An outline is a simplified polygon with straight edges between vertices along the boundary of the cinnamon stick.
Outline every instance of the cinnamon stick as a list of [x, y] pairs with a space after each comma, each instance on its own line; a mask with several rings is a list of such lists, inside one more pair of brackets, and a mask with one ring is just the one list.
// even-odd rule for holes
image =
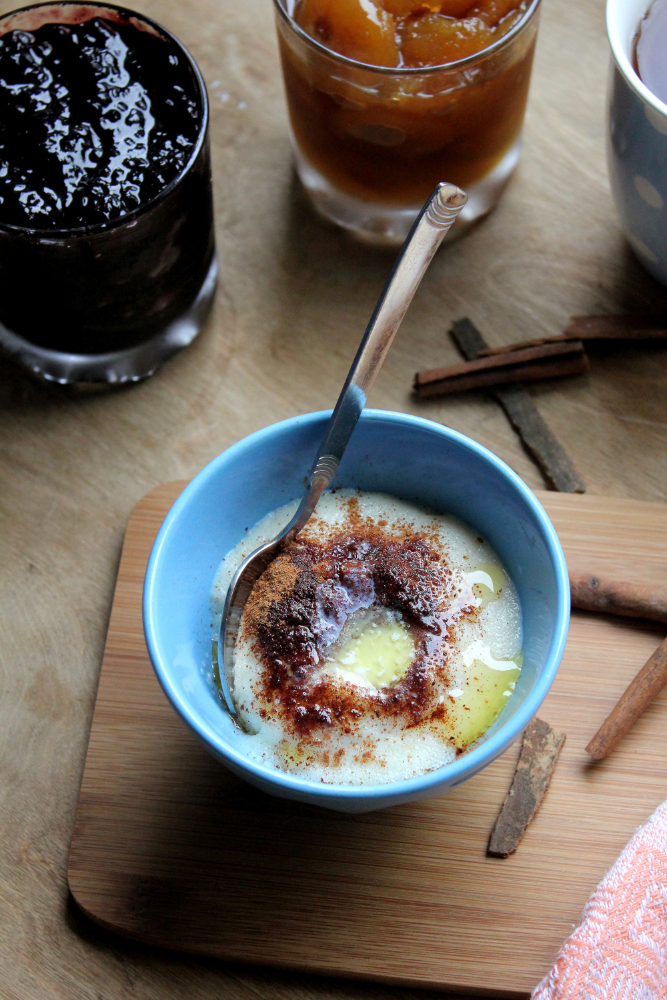
[[485, 357], [457, 365], [418, 372], [415, 377], [414, 389], [420, 398], [457, 392], [503, 384], [581, 373], [589, 370], [590, 366], [583, 344], [579, 339], [567, 342], [545, 344], [490, 357]]
[[525, 730], [520, 754], [510, 790], [504, 802], [491, 834], [488, 849], [488, 854], [504, 858], [515, 851], [525, 831], [538, 809], [549, 786], [558, 756], [565, 741], [565, 734], [555, 730], [542, 720], [535, 718]]
[[610, 714], [586, 748], [586, 752], [595, 760], [602, 760], [612, 751], [629, 731], [667, 682], [667, 639], [665, 639], [632, 681]]
[[625, 315], [572, 316], [568, 325], [562, 334], [522, 341], [496, 348], [487, 348], [479, 352], [479, 357], [495, 356], [526, 349], [532, 347], [575, 340], [588, 341], [646, 340], [667, 339], [667, 325], [663, 325], [647, 319], [635, 318]]
[[624, 314], [620, 315], [606, 315], [572, 316], [562, 336], [577, 338], [584, 340], [622, 340], [667, 339], [667, 324], [650, 319]]
[[637, 617], [667, 623], [667, 586], [661, 586], [620, 581], [594, 575], [570, 573], [571, 603], [576, 608], [596, 612], [632, 617]]
[[577, 340], [582, 340], [585, 338], [575, 335], [569, 336], [564, 333], [546, 337], [536, 338], [524, 341], [517, 342], [493, 348], [487, 348], [479, 353], [478, 357], [493, 357], [511, 353], [533, 347], [558, 343], [562, 343]]
[[[548, 426], [524, 385], [511, 384], [494, 387], [491, 391], [504, 410], [527, 451], [541, 470], [549, 486], [558, 491], [570, 493], [585, 493], [585, 485], [564, 448]], [[451, 333], [461, 352], [469, 360], [475, 360], [488, 346], [478, 328], [466, 317], [452, 323]]]

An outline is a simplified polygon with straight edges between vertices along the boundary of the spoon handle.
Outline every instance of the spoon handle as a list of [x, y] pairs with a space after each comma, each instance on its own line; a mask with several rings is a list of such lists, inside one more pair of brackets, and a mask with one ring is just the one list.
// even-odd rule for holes
[[417, 218], [396, 260], [370, 320], [336, 405], [312, 470], [310, 486], [287, 532], [287, 540], [294, 537], [308, 521], [321, 495], [332, 479], [358, 421], [379, 370], [422, 278], [444, 237], [466, 203], [467, 195], [453, 184], [439, 183]]

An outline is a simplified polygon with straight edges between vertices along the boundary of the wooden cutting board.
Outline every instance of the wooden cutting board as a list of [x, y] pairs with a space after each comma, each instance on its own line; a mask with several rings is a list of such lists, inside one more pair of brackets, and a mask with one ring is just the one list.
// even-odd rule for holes
[[[140, 601], [146, 561], [157, 530], [184, 482], [158, 486], [137, 505], [127, 526], [69, 859], [69, 886], [79, 906], [95, 921], [122, 934], [160, 946], [252, 963], [508, 997], [526, 996], [546, 972], [592, 890], [637, 827], [667, 795], [667, 690], [659, 697], [615, 753], [601, 764], [589, 764], [583, 749], [629, 681], [664, 636], [665, 627], [574, 612], [564, 662], [539, 716], [568, 734], [547, 798], [515, 855], [503, 861], [485, 856], [488, 835], [510, 783], [519, 747], [443, 798], [354, 817], [267, 797], [231, 775], [206, 752], [169, 706], [153, 673], [143, 639]], [[667, 576], [667, 505], [550, 493], [539, 494], [559, 533], [570, 568], [665, 583]]]

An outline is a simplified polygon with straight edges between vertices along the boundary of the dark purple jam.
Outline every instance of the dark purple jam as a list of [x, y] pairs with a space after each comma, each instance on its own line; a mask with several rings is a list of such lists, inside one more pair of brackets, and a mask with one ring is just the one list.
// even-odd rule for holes
[[0, 38], [0, 223], [40, 230], [58, 230], [98, 225], [117, 219], [151, 200], [182, 171], [192, 154], [201, 124], [201, 104], [193, 71], [175, 43], [126, 23], [118, 23], [99, 17], [79, 25], [46, 24], [33, 31], [13, 30]]
[[[180, 43], [161, 28], [122, 8], [66, 1], [15, 11], [0, 21], [8, 30], [0, 38], [0, 344], [35, 372], [50, 370], [49, 377], [67, 381], [73, 363], [93, 373], [80, 380], [105, 381], [143, 375], [197, 334], [209, 310], [216, 282], [207, 97], [197, 66]], [[140, 360], [107, 360], [136, 349], [142, 354]]]

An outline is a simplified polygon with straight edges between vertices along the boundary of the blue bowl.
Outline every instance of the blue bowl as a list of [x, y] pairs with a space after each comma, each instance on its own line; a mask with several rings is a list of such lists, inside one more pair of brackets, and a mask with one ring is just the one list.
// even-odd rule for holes
[[506, 709], [477, 746], [448, 765], [418, 777], [380, 785], [324, 785], [247, 759], [237, 729], [222, 707], [212, 679], [209, 600], [218, 564], [249, 528], [269, 512], [302, 495], [305, 477], [323, 436], [330, 413], [314, 413], [277, 423], [240, 441], [211, 462], [188, 485], [169, 512], [154, 543], [145, 578], [143, 612], [146, 641], [155, 672], [172, 706], [211, 752], [236, 774], [272, 794], [347, 812], [362, 812], [440, 794], [476, 774], [503, 753], [533, 718], [551, 686], [565, 646], [569, 620], [569, 584], [564, 556], [555, 530], [541, 505], [520, 478], [492, 453], [461, 434], [427, 420], [393, 412], [364, 410], [333, 485], [389, 493], [436, 511], [453, 514], [479, 531], [497, 552], [517, 587], [523, 610], [525, 660], [520, 678]]

